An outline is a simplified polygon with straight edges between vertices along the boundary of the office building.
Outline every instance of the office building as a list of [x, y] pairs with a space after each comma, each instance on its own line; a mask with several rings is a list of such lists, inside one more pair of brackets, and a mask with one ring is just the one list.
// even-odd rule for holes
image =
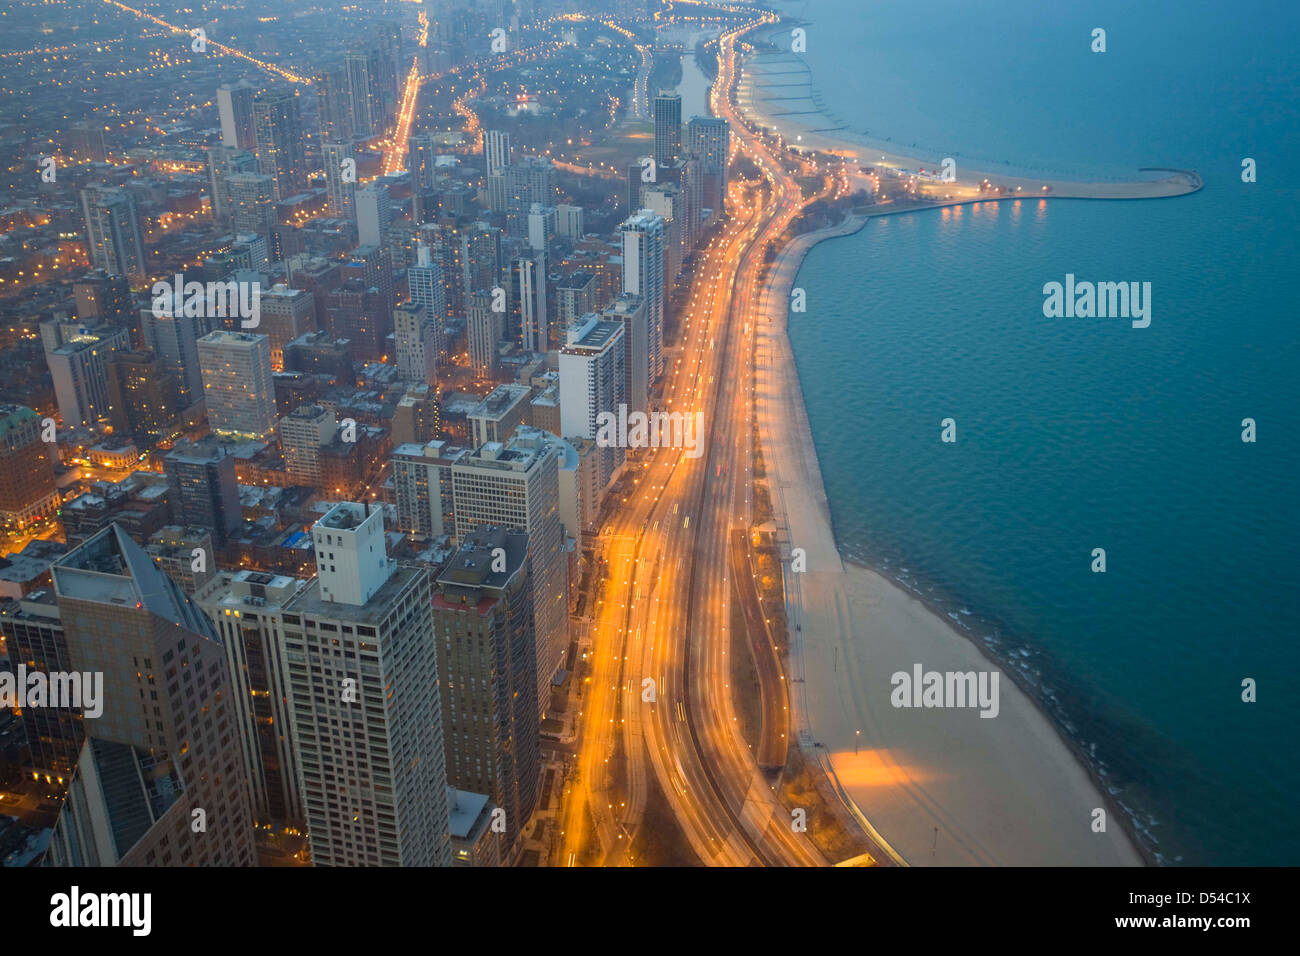
[[119, 526], [111, 525], [55, 563], [52, 575], [72, 670], [103, 674], [101, 716], [83, 721], [86, 738], [50, 843], [48, 862], [56, 866], [254, 866], [253, 820], [244, 757], [237, 726], [236, 702], [225, 651], [209, 619]]

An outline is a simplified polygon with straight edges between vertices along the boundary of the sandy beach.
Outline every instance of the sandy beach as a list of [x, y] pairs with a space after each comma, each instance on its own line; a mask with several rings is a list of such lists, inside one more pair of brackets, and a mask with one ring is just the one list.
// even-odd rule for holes
[[[891, 675], [921, 666], [927, 671], [991, 673], [997, 669], [980, 648], [905, 589], [873, 571], [841, 561], [786, 328], [788, 293], [807, 250], [818, 242], [871, 224], [856, 216], [842, 226], [800, 236], [785, 248], [776, 262], [761, 314], [756, 385], [760, 436], [775, 511], [790, 546], [806, 553], [807, 572], [786, 574], [794, 725], [806, 754], [822, 764], [863, 825], [897, 862], [919, 865], [1141, 865], [1143, 859], [1093, 780], [1049, 719], [1006, 673], [1000, 673], [997, 717], [982, 718], [976, 708], [896, 708], [891, 702]], [[1093, 832], [1094, 811], [1106, 810], [1106, 832]]]

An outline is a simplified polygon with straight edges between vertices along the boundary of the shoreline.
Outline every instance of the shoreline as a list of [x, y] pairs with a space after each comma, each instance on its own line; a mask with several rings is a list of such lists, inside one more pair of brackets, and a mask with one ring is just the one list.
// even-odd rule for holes
[[[822, 241], [854, 234], [870, 222], [870, 215], [851, 215], [841, 225], [797, 236], [779, 252], [764, 290], [760, 316], [758, 422], [776, 524], [785, 531], [782, 551], [788, 568], [790, 547], [805, 548], [808, 572], [785, 575], [793, 708], [801, 749], [822, 767], [859, 822], [895, 861], [910, 864], [1139, 865], [1153, 861], [1135, 831], [1135, 823], [1112, 796], [1095, 768], [1019, 674], [973, 632], [963, 633], [943, 610], [879, 570], [845, 560], [839, 550], [787, 328], [786, 301], [807, 253]], [[1011, 678], [1002, 694], [1002, 720], [969, 720], [971, 713], [901, 711], [880, 706], [889, 694], [882, 675], [910, 668], [909, 658], [932, 668], [939, 660], [967, 671], [987, 663]], [[1106, 808], [1108, 832], [1091, 834], [1086, 817], [1097, 807]], [[992, 782], [979, 774], [990, 764], [1002, 771]]]
[[[1198, 192], [1204, 185], [1196, 171], [1142, 166], [1135, 173], [1167, 173], [1163, 178], [1135, 179], [1068, 179], [1043, 176], [1005, 164], [962, 157], [955, 160], [955, 179], [947, 183], [933, 182], [933, 186], [950, 200], [967, 202], [1006, 199], [1052, 198], [1118, 200], [1169, 198]], [[850, 159], [866, 166], [912, 171], [927, 169], [933, 172], [951, 152], [931, 152], [919, 146], [903, 147], [888, 141], [842, 128], [825, 128], [824, 123], [834, 121], [820, 110], [780, 117], [756, 96], [754, 60], [759, 54], [751, 53], [742, 61], [737, 89], [737, 110], [753, 124], [777, 133], [788, 146], [807, 151], [815, 151]], [[999, 194], [980, 192], [982, 182], [1007, 191]]]

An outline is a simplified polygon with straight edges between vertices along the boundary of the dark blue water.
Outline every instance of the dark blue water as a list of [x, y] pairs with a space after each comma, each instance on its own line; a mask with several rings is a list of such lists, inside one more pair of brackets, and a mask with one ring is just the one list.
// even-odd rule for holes
[[[1166, 863], [1300, 864], [1299, 771], [1296, 764], [1300, 535], [1295, 489], [1300, 467], [1300, 353], [1295, 286], [1300, 209], [1298, 121], [1300, 5], [1280, 3], [1127, 2], [1075, 4], [1012, 0], [1002, 3], [818, 0], [784, 7], [810, 18], [807, 56], [828, 107], [857, 130], [933, 146], [937, 154], [1110, 178], [1145, 165], [1199, 170], [1206, 188], [1192, 197], [1139, 202], [1029, 201], [875, 219], [856, 237], [822, 244], [808, 258], [796, 283], [808, 290], [809, 312], [791, 316], [791, 335], [839, 540], [846, 555], [889, 570], [940, 603], [1026, 668], [1067, 734], [1088, 752], [1154, 852]], [[1124, 319], [1044, 319], [1042, 286], [1071, 272], [1081, 279], [1152, 282], [1151, 327], [1136, 330]], [[1108, 53], [1090, 53], [1090, 31], [1107, 29]], [[1259, 182], [1241, 183], [1242, 157], [1258, 161]], [[957, 421], [958, 443], [940, 443], [940, 421]], [[1091, 551], [1106, 549], [1108, 573], [1091, 573]], [[1258, 703], [1241, 702], [1244, 678], [1258, 681]], [[1241, 421], [1258, 422], [1258, 442], [1242, 443]]]

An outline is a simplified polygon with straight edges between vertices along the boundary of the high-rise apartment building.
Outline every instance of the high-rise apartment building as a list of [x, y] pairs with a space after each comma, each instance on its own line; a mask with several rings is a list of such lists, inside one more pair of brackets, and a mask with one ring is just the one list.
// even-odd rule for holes
[[351, 219], [356, 218], [356, 183], [355, 150], [350, 142], [327, 142], [321, 145], [330, 214], [336, 218]]
[[299, 101], [296, 93], [288, 90], [263, 93], [254, 100], [253, 109], [257, 156], [261, 174], [272, 178], [272, 197], [279, 202], [305, 191], [307, 186], [307, 172], [305, 164], [305, 142]]
[[218, 87], [217, 98], [221, 132], [222, 146], [242, 150], [253, 150], [256, 145], [256, 138], [253, 107], [256, 89], [245, 80], [234, 84], [225, 84]]
[[500, 173], [503, 168], [513, 164], [513, 157], [509, 132], [485, 129], [482, 134], [482, 146], [485, 165], [485, 176], [491, 177]]
[[43, 441], [42, 419], [30, 408], [9, 404], [0, 404], [0, 521], [5, 527], [21, 529], [36, 521], [57, 513], [60, 501], [54, 478], [54, 464], [57, 458], [57, 445]]
[[322, 488], [326, 483], [322, 465], [322, 449], [332, 442], [337, 431], [337, 416], [334, 410], [315, 404], [300, 406], [288, 415], [280, 419], [279, 436], [288, 479], [295, 486]]
[[443, 684], [442, 712], [449, 786], [487, 795], [505, 812], [505, 844], [515, 849], [536, 805], [540, 780], [538, 713], [531, 703], [537, 684], [536, 647], [528, 555], [529, 535], [524, 531], [484, 525], [470, 532], [438, 579], [433, 601], [434, 625]]
[[399, 531], [431, 538], [454, 533], [454, 505], [450, 467], [466, 454], [466, 450], [438, 439], [422, 443], [407, 443], [396, 446], [392, 456], [394, 489]]
[[319, 576], [285, 606], [282, 614], [294, 750], [313, 863], [319, 866], [450, 866], [451, 860], [439, 679], [428, 570], [397, 565], [386, 554], [382, 512], [363, 504], [343, 501], [324, 515], [311, 529]]
[[663, 338], [665, 297], [665, 227], [663, 219], [648, 210], [641, 210], [623, 223], [621, 229], [623, 244], [623, 292], [641, 296], [645, 303], [648, 340], [648, 362], [647, 381], [651, 384], [661, 376], [664, 368], [663, 351]]
[[729, 122], [725, 119], [713, 117], [694, 117], [689, 121], [688, 130], [689, 150], [700, 157], [702, 180], [702, 204], [720, 214], [725, 211], [728, 183], [728, 159], [730, 147], [730, 133]]
[[283, 608], [308, 586], [305, 580], [250, 570], [234, 572], [219, 572], [196, 593], [195, 601], [211, 619], [226, 653], [227, 669], [232, 678], [234, 707], [238, 731], [243, 740], [244, 776], [248, 783], [253, 816], [258, 824], [301, 825], [303, 816], [291, 730], [288, 669], [283, 643]]
[[505, 313], [495, 310], [492, 292], [480, 290], [471, 294], [467, 324], [468, 349], [471, 368], [480, 379], [490, 377], [496, 365], [497, 349], [505, 334]]
[[488, 525], [525, 529], [530, 535], [529, 570], [532, 582], [538, 664], [537, 705], [540, 717], [549, 705], [551, 680], [561, 667], [568, 644], [568, 570], [558, 504], [558, 439], [535, 428], [520, 427], [506, 443], [491, 442], [466, 455], [451, 467], [456, 534], [463, 541], [477, 526]]
[[[580, 325], [569, 330], [567, 342], [559, 351], [561, 425], [563, 437], [567, 439], [598, 439], [598, 417], [605, 412], [618, 418], [620, 405], [625, 405], [625, 353], [623, 324], [591, 314], [583, 318]], [[618, 444], [603, 446], [597, 445], [600, 487], [605, 488], [613, 481], [626, 460], [626, 448]]]
[[355, 192], [355, 203], [358, 227], [358, 241], [360, 246], [371, 245], [381, 247], [387, 244], [391, 214], [391, 203], [386, 187], [377, 183], [373, 183]]
[[168, 436], [177, 426], [180, 409], [179, 383], [173, 370], [165, 365], [152, 351], [117, 350], [110, 358], [107, 364], [110, 422], [115, 433], [128, 435], [143, 445], [152, 446]]
[[625, 329], [623, 334], [625, 353], [624, 367], [625, 377], [625, 401], [630, 411], [648, 412], [649, 391], [648, 384], [648, 335], [645, 300], [641, 296], [630, 293], [622, 293], [601, 313], [603, 318], [621, 323]]
[[198, 341], [197, 347], [204, 388], [204, 396], [209, 424], [213, 432], [224, 437], [261, 439], [273, 433], [276, 422], [275, 398], [272, 375], [270, 341], [265, 334], [223, 331], [212, 332]]
[[112, 275], [125, 275], [135, 282], [142, 282], [147, 277], [142, 233], [134, 200], [126, 190], [118, 187], [86, 186], [79, 193], [86, 232], [86, 246], [91, 266]]
[[436, 382], [439, 355], [443, 349], [441, 338], [442, 324], [441, 317], [433, 318], [426, 307], [409, 301], [394, 310], [394, 336], [397, 368], [400, 377], [407, 382], [432, 384]]
[[653, 100], [654, 130], [654, 159], [657, 167], [665, 167], [676, 160], [681, 153], [682, 102], [680, 94], [670, 91], [661, 91]]

